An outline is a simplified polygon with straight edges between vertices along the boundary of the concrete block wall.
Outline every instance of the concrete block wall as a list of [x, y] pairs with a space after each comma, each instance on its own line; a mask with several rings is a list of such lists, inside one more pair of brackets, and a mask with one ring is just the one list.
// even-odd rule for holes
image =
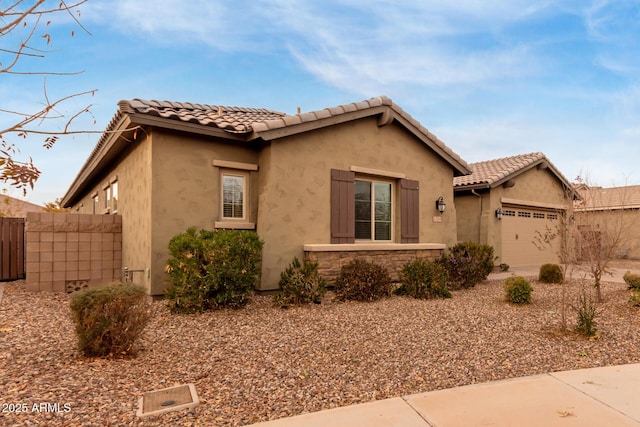
[[122, 217], [118, 215], [98, 215], [63, 213], [31, 212], [27, 214], [25, 229], [26, 235], [26, 277], [25, 282], [27, 290], [38, 291], [71, 292], [87, 288], [98, 287], [121, 279], [122, 249]]

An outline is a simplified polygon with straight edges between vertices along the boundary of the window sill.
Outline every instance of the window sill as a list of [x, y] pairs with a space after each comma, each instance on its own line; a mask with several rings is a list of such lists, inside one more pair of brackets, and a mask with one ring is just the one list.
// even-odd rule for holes
[[418, 250], [445, 249], [447, 245], [438, 243], [408, 243], [404, 244], [400, 243], [354, 243], [352, 244], [304, 244], [303, 249], [305, 251], [312, 252], [351, 251], [384, 250]]
[[251, 230], [255, 230], [255, 223], [244, 222], [228, 221], [214, 221], [214, 228], [219, 229], [232, 229]]

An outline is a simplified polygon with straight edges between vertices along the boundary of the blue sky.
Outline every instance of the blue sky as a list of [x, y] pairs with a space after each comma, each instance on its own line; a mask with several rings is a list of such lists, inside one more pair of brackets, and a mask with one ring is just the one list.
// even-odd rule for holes
[[[47, 77], [47, 93], [53, 97], [97, 88], [95, 95], [74, 100], [61, 110], [68, 114], [91, 103], [94, 117], [84, 117], [75, 127], [102, 132], [115, 112], [120, 99], [140, 98], [266, 108], [294, 114], [297, 107], [307, 112], [385, 94], [470, 163], [541, 150], [571, 181], [578, 175], [587, 176], [591, 183], [606, 186], [640, 183], [640, 0], [486, 0], [410, 0], [324, 1], [254, 0], [218, 1], [214, 0], [91, 0], [81, 7], [81, 22], [92, 34], [86, 34], [66, 16], [55, 19], [46, 31], [53, 37], [46, 59], [23, 61], [22, 70], [83, 71], [79, 76]], [[32, 136], [20, 143], [23, 157], [32, 156], [43, 175], [26, 198], [36, 203], [50, 202], [64, 194], [94, 146], [100, 134], [64, 136], [50, 152], [39, 147], [41, 140]], [[43, 76], [2, 76], [0, 83], [0, 108], [27, 111], [36, 109], [43, 99]], [[0, 125], [11, 119], [0, 112]]]

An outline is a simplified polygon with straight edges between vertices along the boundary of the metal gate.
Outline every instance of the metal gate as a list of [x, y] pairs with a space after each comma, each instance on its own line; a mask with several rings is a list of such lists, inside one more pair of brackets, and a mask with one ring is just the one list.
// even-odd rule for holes
[[23, 279], [25, 278], [25, 218], [0, 218], [0, 281]]

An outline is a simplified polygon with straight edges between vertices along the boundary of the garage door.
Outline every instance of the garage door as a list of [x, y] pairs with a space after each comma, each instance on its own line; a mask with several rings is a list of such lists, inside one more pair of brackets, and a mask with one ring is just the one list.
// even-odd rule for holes
[[537, 266], [547, 263], [558, 263], [558, 254], [561, 247], [561, 236], [554, 238], [551, 246], [540, 243], [540, 234], [544, 235], [550, 231], [556, 235], [561, 228], [560, 214], [555, 211], [546, 211], [533, 208], [504, 206], [503, 211], [502, 224], [502, 253], [497, 263], [506, 263], [512, 266]]

